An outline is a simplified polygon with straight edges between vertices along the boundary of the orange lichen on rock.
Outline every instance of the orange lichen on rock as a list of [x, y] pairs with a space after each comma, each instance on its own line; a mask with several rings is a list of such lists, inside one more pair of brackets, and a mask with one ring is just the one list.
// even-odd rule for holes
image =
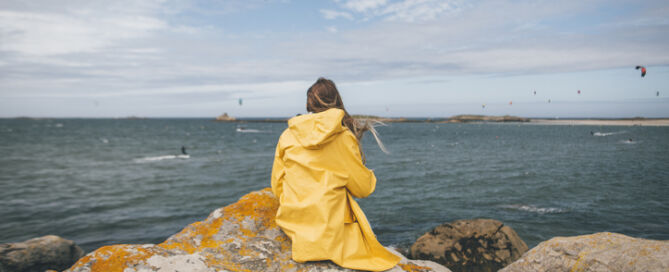
[[[224, 213], [224, 218], [229, 219], [233, 218], [240, 222], [244, 221], [248, 217], [254, 221], [259, 227], [259, 229], [276, 228], [275, 217], [279, 204], [278, 199], [274, 197], [269, 188], [266, 188], [256, 193], [244, 195], [238, 202], [227, 206], [223, 209]], [[242, 232], [247, 232], [247, 229], [241, 229]], [[252, 235], [255, 233], [249, 233]]]
[[132, 245], [122, 244], [120, 245], [104, 246], [96, 250], [92, 255], [88, 255], [82, 258], [69, 269], [72, 270], [83, 266], [90, 263], [90, 271], [96, 271], [121, 272], [129, 265], [137, 264], [141, 261], [151, 257], [153, 253], [144, 248]]
[[403, 264], [401, 263], [397, 265], [405, 271], [413, 272], [417, 272], [434, 271], [429, 267], [416, 265], [411, 263], [409, 263]]
[[[159, 245], [118, 245], [102, 247], [82, 258], [71, 268], [66, 271], [73, 272], [120, 271], [138, 269], [142, 271], [202, 271], [206, 268], [212, 271], [306, 271], [345, 270], [330, 261], [297, 263], [291, 259], [292, 244], [289, 237], [284, 234], [276, 224], [275, 217], [279, 202], [270, 189], [266, 189], [249, 193], [234, 203], [214, 211], [204, 220], [189, 225]], [[412, 264], [404, 264], [400, 267], [407, 271], [431, 271], [430, 267], [425, 267]]]
[[[197, 251], [202, 248], [209, 248], [219, 246], [223, 243], [212, 239], [212, 237], [218, 232], [223, 221], [221, 217], [208, 222], [204, 221], [196, 222], [183, 229], [183, 230], [166, 241], [157, 246], [167, 249], [180, 249], [190, 254]], [[190, 238], [199, 238], [199, 244], [196, 244], [195, 239]]]

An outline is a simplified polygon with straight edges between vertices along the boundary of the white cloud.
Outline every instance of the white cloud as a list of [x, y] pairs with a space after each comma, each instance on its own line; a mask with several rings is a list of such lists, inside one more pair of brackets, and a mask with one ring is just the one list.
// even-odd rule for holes
[[91, 92], [83, 92], [75, 91], [34, 93], [30, 94], [18, 93], [4, 96], [8, 98], [49, 97], [61, 98], [74, 97], [85, 97], [93, 98], [116, 97], [155, 96], [168, 95], [181, 95], [185, 94], [190, 95], [215, 93], [224, 94], [238, 94], [242, 93], [246, 96], [275, 96], [288, 93], [305, 91], [312, 83], [305, 81], [284, 81], [280, 82], [249, 83], [241, 84], [214, 84], [173, 86], [160, 88], [142, 88], [122, 90], [117, 90], [99, 93]]
[[[348, 1], [344, 3], [337, 2], [344, 8], [354, 12], [359, 13], [365, 16], [365, 20], [369, 20], [373, 18], [380, 17], [389, 20], [408, 22], [418, 22], [434, 20], [444, 13], [452, 13], [460, 10], [467, 5], [467, 2], [463, 2], [459, 0], [403, 0], [390, 3], [384, 0], [361, 0], [357, 1]], [[337, 11], [331, 11], [331, 14], [336, 14]]]
[[326, 30], [331, 33], [337, 33], [338, 31], [338, 29], [334, 26], [330, 26], [326, 27]]
[[333, 10], [321, 9], [320, 11], [324, 18], [330, 20], [340, 18], [338, 17], [344, 18], [349, 20], [353, 20], [353, 16], [350, 13], [346, 12], [335, 11]]
[[[291, 26], [255, 19], [254, 23], [267, 24], [267, 31], [236, 30], [233, 23], [244, 24], [248, 19], [223, 24], [218, 14], [194, 24], [192, 19], [202, 14], [192, 8], [182, 14], [172, 3], [146, 2], [134, 6], [133, 1], [111, 7], [101, 2], [81, 2], [73, 7], [50, 7], [36, 10], [0, 8], [0, 99], [5, 97], [96, 98], [121, 99], [125, 96], [143, 99], [194, 95], [219, 96], [241, 92], [280, 99], [291, 90], [302, 93], [316, 77], [326, 76], [339, 83], [474, 74], [528, 74], [617, 68], [641, 63], [651, 66], [669, 64], [669, 36], [666, 21], [660, 15], [647, 16], [648, 10], [658, 10], [650, 6], [625, 16], [625, 22], [593, 15], [602, 6], [596, 1], [551, 2], [485, 1], [470, 2], [418, 0], [355, 2], [339, 1], [340, 10], [317, 9], [313, 12], [326, 18], [373, 18], [369, 21], [333, 22], [320, 19], [321, 25], [310, 25], [308, 30], [300, 29], [299, 21], [290, 21]], [[571, 21], [564, 27], [565, 13], [572, 18], [596, 18], [588, 21]], [[612, 8], [623, 10], [620, 5]], [[351, 9], [343, 5], [351, 3]]]
[[384, 9], [378, 13], [382, 15], [387, 15], [389, 20], [395, 20], [407, 22], [426, 21], [433, 20], [443, 13], [459, 11], [461, 5], [460, 5], [455, 1], [422, 0], [405, 0], [401, 2], [392, 4], [384, 8]]
[[128, 16], [124, 15], [79, 13], [84, 15], [40, 13], [36, 12], [0, 11], [0, 34], [2, 38], [0, 45], [0, 51], [12, 51], [32, 55], [46, 55], [91, 52], [95, 52], [122, 40], [131, 39], [142, 37], [154, 31], [166, 28], [167, 24], [163, 21], [155, 18], [135, 15]]
[[349, 0], [344, 3], [344, 6], [348, 9], [358, 12], [364, 12], [384, 6], [387, 2], [387, 0]]

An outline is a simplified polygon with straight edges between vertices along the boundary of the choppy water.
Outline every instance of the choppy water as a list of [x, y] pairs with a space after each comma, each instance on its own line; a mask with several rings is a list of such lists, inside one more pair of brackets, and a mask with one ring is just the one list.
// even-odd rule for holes
[[[407, 246], [426, 231], [442, 223], [463, 218], [493, 218], [510, 225], [531, 247], [554, 236], [567, 236], [607, 231], [654, 239], [669, 239], [669, 127], [550, 126], [546, 125], [397, 123], [378, 129], [391, 154], [383, 155], [369, 136], [364, 142], [369, 167], [374, 169], [379, 181], [376, 192], [360, 202], [382, 244]], [[250, 191], [268, 187], [275, 144], [285, 125], [280, 123], [252, 123], [243, 125], [251, 131], [237, 131], [238, 124], [214, 122], [202, 119], [99, 120], [91, 119], [52, 119], [46, 120], [0, 119], [0, 242], [13, 242], [53, 233], [73, 240], [88, 251], [103, 245], [118, 243], [159, 243], [192, 222], [202, 220], [213, 210], [231, 203]], [[189, 156], [179, 156], [181, 146], [186, 146]]]

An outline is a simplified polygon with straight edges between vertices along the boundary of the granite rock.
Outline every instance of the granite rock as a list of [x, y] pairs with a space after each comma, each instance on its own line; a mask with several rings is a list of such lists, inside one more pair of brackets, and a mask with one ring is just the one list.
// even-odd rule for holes
[[615, 233], [603, 232], [594, 234], [571, 237], [556, 237], [541, 243], [526, 253], [518, 260], [506, 267], [500, 271], [506, 272], [539, 271], [669, 271], [669, 241], [650, 240], [635, 238]]
[[[269, 188], [245, 195], [237, 202], [214, 211], [203, 221], [193, 223], [158, 245], [149, 244], [139, 245], [122, 244], [102, 247], [82, 258], [67, 271], [75, 272], [92, 271], [121, 271], [125, 272], [144, 271], [349, 271], [329, 261], [298, 263], [291, 260], [291, 241], [276, 224], [274, 219], [278, 205], [278, 201]], [[427, 261], [414, 261], [403, 258], [400, 264], [389, 271], [450, 271], [437, 263]]]
[[498, 221], [490, 219], [474, 219], [470, 220], [460, 220], [443, 224], [424, 234], [411, 247], [410, 254], [411, 258], [430, 260], [440, 263], [454, 271], [497, 271], [521, 257], [522, 254], [528, 250], [527, 246], [514, 230]]
[[83, 250], [72, 241], [53, 235], [48, 235], [42, 237], [34, 238], [23, 242], [0, 244], [0, 272], [41, 271], [51, 269], [60, 271], [69, 267], [76, 262], [79, 258], [83, 256]]

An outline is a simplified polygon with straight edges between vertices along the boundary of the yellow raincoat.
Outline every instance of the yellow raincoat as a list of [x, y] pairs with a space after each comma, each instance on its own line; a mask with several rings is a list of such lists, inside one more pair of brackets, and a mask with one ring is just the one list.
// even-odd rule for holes
[[363, 212], [353, 197], [362, 198], [366, 197], [374, 191], [377, 177], [362, 162], [357, 139], [341, 122], [345, 112], [339, 109], [330, 109], [320, 113], [297, 116], [288, 121], [288, 127], [282, 134], [277, 145], [271, 179], [271, 184], [274, 194], [279, 197], [280, 205], [276, 215], [276, 222], [292, 240], [292, 259], [298, 262], [325, 260], [330, 260], [342, 267], [361, 270], [382, 271], [392, 268], [399, 262], [400, 258], [386, 250], [377, 240]]

